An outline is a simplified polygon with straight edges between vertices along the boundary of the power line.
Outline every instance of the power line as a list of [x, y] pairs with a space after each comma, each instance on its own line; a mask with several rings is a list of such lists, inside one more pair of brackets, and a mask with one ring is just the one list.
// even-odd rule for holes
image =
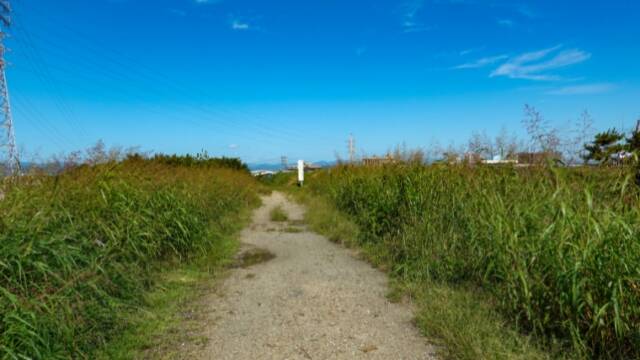
[[[64, 72], [71, 77], [82, 77], [86, 79], [85, 83], [91, 83], [95, 84], [101, 80], [79, 71], [82, 67], [93, 75], [100, 73], [110, 79], [123, 80], [130, 84], [135, 84], [144, 79], [152, 79], [152, 77], [140, 71], [135, 64], [125, 62], [124, 58], [114, 59], [107, 55], [96, 53], [94, 49], [83, 47], [83, 49], [96, 54], [95, 58], [85, 54], [81, 54], [71, 57], [57, 45], [49, 49], [56, 52], [55, 56], [61, 58], [67, 58], [71, 61], [75, 61], [75, 69], [64, 69], [54, 65], [50, 67], [58, 71]], [[192, 95], [186, 90], [176, 90], [175, 85], [172, 90], [170, 85], [159, 86], [157, 82], [151, 87], [141, 88], [137, 90], [124, 88], [106, 81], [102, 86], [103, 89], [113, 88], [114, 92], [105, 91], [100, 95], [104, 98], [109, 97], [116, 99], [115, 94], [125, 97], [129, 100], [136, 99], [143, 107], [153, 107], [156, 113], [161, 114], [166, 117], [166, 110], [147, 104], [141, 94], [145, 93], [160, 96], [166, 95], [161, 89], [166, 88], [185, 97]], [[218, 133], [224, 132], [230, 134], [227, 128], [236, 128], [237, 121], [222, 117], [203, 106], [181, 106], [180, 112], [184, 114], [183, 120], [198, 126], [211, 128], [211, 125], [226, 125], [224, 130], [218, 128], [214, 129]], [[283, 137], [275, 131], [249, 127], [247, 130], [253, 133], [263, 135], [262, 141], [270, 141]], [[197, 118], [212, 118], [219, 120], [214, 123], [199, 122]], [[154, 78], [160, 81], [166, 84], [169, 80], [159, 75]], [[78, 89], [83, 87], [83, 83], [71, 85]], [[101, 58], [104, 62], [100, 65], [93, 59]], [[141, 77], [137, 78], [131, 74], [136, 74]], [[244, 138], [251, 138], [245, 134]], [[128, 69], [127, 73], [121, 70]], [[258, 137], [253, 140], [259, 141]]]
[[49, 95], [53, 98], [54, 104], [58, 110], [76, 130], [77, 130], [87, 137], [87, 133], [82, 124], [78, 119], [73, 109], [61, 96], [61, 90], [56, 80], [53, 76], [45, 59], [36, 45], [32, 35], [28, 28], [23, 26], [20, 14], [14, 11], [13, 22], [13, 27], [19, 34], [17, 39], [23, 49], [26, 60], [32, 64], [33, 74], [37, 76], [42, 85], [47, 87]]
[[[276, 128], [259, 115], [241, 111], [208, 106], [198, 101], [194, 103], [177, 103], [169, 101], [160, 106], [157, 102], [149, 102], [146, 97], [151, 96], [162, 98], [188, 98], [207, 97], [206, 91], [186, 85], [169, 77], [164, 71], [160, 71], [139, 60], [112, 47], [105, 47], [68, 25], [56, 23], [56, 27], [47, 28], [46, 34], [40, 34], [34, 29], [27, 34], [24, 20], [16, 29], [25, 35], [18, 38], [24, 49], [25, 62], [31, 63], [35, 71], [29, 75], [38, 77], [41, 83], [46, 86], [51, 94], [56, 95], [68, 84], [76, 90], [84, 89], [88, 92], [92, 90], [89, 84], [93, 86], [100, 85], [102, 89], [101, 98], [123, 99], [137, 104], [142, 111], [146, 111], [177, 124], [187, 123], [208, 129], [217, 135], [240, 136], [244, 139], [253, 143], [269, 143], [289, 146], [293, 143], [304, 141], [304, 135], [293, 129]], [[64, 104], [63, 97], [56, 97], [53, 102], [68, 123], [77, 122], [68, 104]], [[31, 14], [38, 13], [44, 16], [37, 23], [46, 23], [53, 20], [36, 7], [29, 7], [27, 12]], [[44, 63], [50, 57], [69, 60], [55, 63]], [[53, 75], [63, 73], [54, 79]], [[168, 111], [167, 106], [171, 107], [173, 112]], [[42, 122], [46, 122], [46, 118], [42, 116]], [[73, 68], [66, 66], [73, 63]], [[28, 4], [20, 2], [23, 7]], [[327, 142], [335, 140], [326, 138]], [[73, 81], [80, 78], [84, 81]], [[81, 52], [73, 51], [81, 48]]]
[[0, 0], [0, 90], [0, 108], [2, 125], [4, 132], [5, 141], [2, 145], [6, 148], [7, 158], [7, 169], [12, 176], [20, 171], [20, 164], [19, 155], [17, 150], [10, 100], [5, 68], [6, 68], [6, 62], [4, 57], [5, 49], [3, 41], [6, 36], [4, 29], [10, 27], [11, 22], [9, 15], [11, 11], [10, 5], [8, 0]]
[[[106, 48], [102, 47], [84, 34], [64, 23], [56, 23], [56, 28], [51, 28], [51, 32], [65, 33], [65, 41], [54, 46], [52, 50], [61, 51], [60, 45], [71, 45], [69, 35], [74, 37], [76, 44], [73, 44], [72, 48], [82, 47], [85, 51], [92, 53], [103, 62], [100, 66], [100, 70], [104, 71], [106, 63], [114, 64], [117, 68], [111, 70], [117, 72], [124, 67], [130, 73], [134, 72], [142, 79], [151, 80], [155, 85], [151, 92], [164, 88], [174, 93], [192, 97], [193, 95], [206, 96], [204, 92], [184, 85], [170, 79], [162, 72], [157, 71], [145, 64], [113, 48]], [[260, 140], [272, 141], [277, 138], [289, 142], [299, 141], [305, 135], [295, 129], [281, 129], [263, 125], [267, 121], [262, 116], [254, 114], [248, 114], [241, 111], [220, 108], [214, 109], [198, 104], [193, 104], [190, 110], [218, 123], [222, 123], [229, 127], [235, 127], [238, 120], [242, 122], [244, 128], [250, 132], [261, 136]], [[39, 21], [45, 22], [52, 21], [48, 15], [43, 13], [41, 9], [34, 7], [28, 10], [43, 16]], [[255, 123], [255, 120], [263, 121], [263, 124]], [[77, 53], [73, 61], [78, 61]], [[327, 141], [333, 141], [333, 139], [323, 138]], [[69, 56], [63, 51], [62, 56]], [[316, 139], [320, 135], [315, 134]], [[149, 88], [144, 91], [150, 92]], [[40, 40], [46, 41], [41, 37]]]

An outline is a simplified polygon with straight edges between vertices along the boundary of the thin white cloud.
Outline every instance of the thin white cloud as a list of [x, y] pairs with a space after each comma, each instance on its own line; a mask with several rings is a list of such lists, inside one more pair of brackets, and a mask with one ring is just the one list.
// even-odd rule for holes
[[[577, 49], [572, 49], [560, 51], [561, 45], [533, 52], [525, 53], [511, 59], [500, 66], [490, 74], [490, 77], [496, 77], [503, 76], [514, 79], [523, 79], [543, 81], [560, 80], [559, 76], [547, 73], [548, 71], [565, 67], [581, 63], [590, 59], [591, 55], [590, 53]], [[555, 53], [553, 57], [548, 56]]]
[[484, 49], [486, 47], [484, 46], [481, 47], [471, 48], [460, 50], [458, 54], [460, 56], [464, 56], [468, 55], [472, 53], [478, 52]]
[[248, 23], [239, 21], [240, 20], [233, 20], [231, 23], [231, 28], [234, 30], [242, 31], [251, 29], [251, 27]]
[[518, 13], [530, 19], [534, 19], [538, 16], [537, 14], [532, 8], [525, 4], [519, 4], [516, 9]]
[[423, 9], [425, 1], [423, 0], [413, 0], [408, 2], [407, 2], [402, 5], [403, 11], [403, 19], [402, 23], [403, 31], [407, 33], [412, 32], [418, 32], [425, 31], [430, 29], [430, 27], [424, 25], [415, 19], [419, 12]]
[[610, 92], [616, 89], [616, 85], [609, 83], [597, 83], [593, 84], [586, 84], [571, 86], [564, 87], [552, 90], [547, 92], [547, 94], [552, 95], [589, 95], [600, 94]]
[[497, 55], [499, 56], [488, 57], [482, 58], [475, 61], [459, 65], [454, 67], [454, 69], [472, 69], [485, 67], [496, 63], [509, 57], [506, 55]]
[[178, 9], [168, 9], [168, 11], [172, 14], [176, 15], [177, 16], [183, 17], [187, 15], [186, 11]]
[[513, 20], [507, 19], [500, 19], [497, 21], [498, 25], [511, 28], [512, 27], [516, 24], [515, 23]]
[[408, 2], [404, 4], [404, 11], [405, 9], [404, 15], [406, 19], [411, 19], [415, 18], [416, 14], [423, 8], [424, 4], [424, 0], [414, 0]]
[[424, 32], [432, 29], [432, 27], [428, 26], [422, 26], [424, 25], [414, 23], [414, 24], [405, 23], [403, 32], [407, 33]]

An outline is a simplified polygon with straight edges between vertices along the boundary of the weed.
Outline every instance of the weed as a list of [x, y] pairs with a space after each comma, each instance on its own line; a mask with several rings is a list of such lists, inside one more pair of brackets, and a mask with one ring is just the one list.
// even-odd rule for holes
[[251, 248], [241, 252], [238, 256], [233, 267], [246, 268], [262, 263], [269, 261], [275, 258], [275, 254], [265, 249], [259, 248]]
[[[390, 165], [377, 168], [341, 167], [309, 176], [307, 189], [324, 198], [343, 212], [358, 225], [358, 234], [349, 236], [374, 263], [385, 264], [394, 278], [425, 284], [437, 283], [479, 289], [490, 296], [497, 312], [513, 326], [554, 348], [559, 344], [578, 357], [615, 358], [634, 358], [640, 356], [640, 281], [640, 211], [638, 190], [630, 184], [631, 175], [624, 169], [567, 169], [540, 167], [525, 168], [480, 166], [476, 167], [439, 165], [425, 166]], [[332, 233], [330, 214], [318, 220], [308, 219], [313, 229], [325, 228], [324, 232], [337, 239], [344, 235]]]
[[184, 166], [132, 157], [121, 163], [112, 162], [94, 166], [79, 166], [57, 176], [31, 175], [22, 177], [19, 182], [4, 189], [5, 197], [0, 203], [0, 358], [42, 358], [53, 359], [90, 357], [91, 353], [130, 327], [132, 321], [129, 310], [146, 307], [145, 294], [153, 289], [161, 264], [184, 264], [210, 253], [234, 227], [226, 219], [257, 203], [254, 181], [248, 173], [208, 166]]
[[279, 205], [275, 207], [270, 211], [270, 217], [271, 221], [278, 222], [285, 222], [289, 219], [288, 215], [282, 207], [282, 206]]
[[286, 233], [302, 233], [304, 230], [298, 227], [289, 226], [285, 228], [282, 231]]

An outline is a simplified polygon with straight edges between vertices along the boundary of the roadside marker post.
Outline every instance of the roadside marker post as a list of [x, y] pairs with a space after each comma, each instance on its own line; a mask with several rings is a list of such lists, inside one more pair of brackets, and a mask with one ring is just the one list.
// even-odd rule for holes
[[304, 178], [304, 161], [302, 160], [298, 160], [298, 186], [302, 187], [303, 186]]

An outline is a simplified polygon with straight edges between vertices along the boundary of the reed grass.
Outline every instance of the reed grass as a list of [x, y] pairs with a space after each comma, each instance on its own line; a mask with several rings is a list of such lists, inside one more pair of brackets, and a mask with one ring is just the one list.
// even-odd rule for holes
[[307, 182], [314, 194], [328, 199], [358, 224], [357, 243], [364, 248], [376, 249], [377, 256], [389, 264], [393, 276], [414, 283], [446, 282], [453, 286], [476, 287], [491, 295], [496, 308], [512, 326], [546, 344], [560, 344], [574, 358], [639, 358], [640, 354], [640, 205], [638, 191], [626, 169], [583, 169], [450, 166], [446, 165], [420, 166], [391, 165], [382, 167], [339, 167], [310, 176]]
[[143, 306], [143, 294], [153, 286], [153, 275], [160, 263], [183, 262], [207, 253], [223, 235], [224, 227], [216, 226], [226, 217], [239, 212], [257, 202], [253, 180], [246, 172], [212, 167], [186, 167], [132, 157], [126, 161], [74, 168], [57, 176], [37, 175], [25, 176], [16, 183], [7, 184], [0, 205], [0, 359], [38, 358], [43, 359], [85, 358], [128, 326], [125, 315], [133, 308]]

